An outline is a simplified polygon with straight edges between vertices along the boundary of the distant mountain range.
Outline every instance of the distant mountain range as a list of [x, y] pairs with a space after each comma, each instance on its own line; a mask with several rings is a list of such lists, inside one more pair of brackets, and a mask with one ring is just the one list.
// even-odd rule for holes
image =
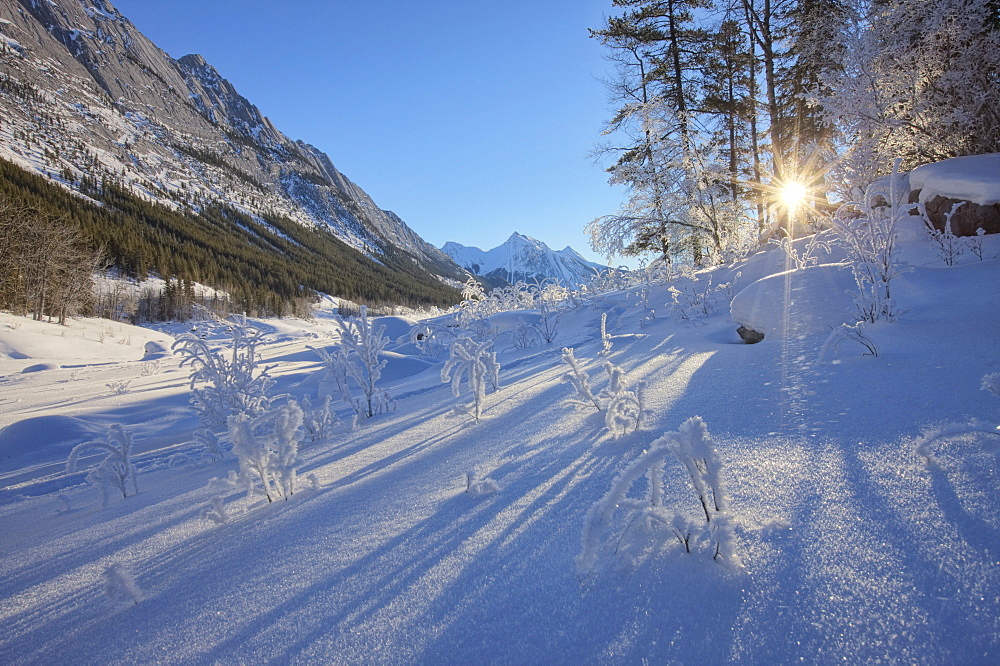
[[512, 284], [520, 281], [529, 282], [547, 279], [557, 279], [565, 286], [574, 287], [587, 282], [599, 271], [608, 270], [607, 266], [588, 261], [570, 247], [557, 251], [550, 249], [544, 242], [515, 232], [506, 242], [488, 251], [450, 241], [440, 249], [462, 268], [473, 274], [494, 280], [498, 279]]
[[[215, 217], [235, 220], [226, 233], [242, 234], [246, 242], [276, 247], [290, 235], [282, 230], [288, 220], [341, 240], [382, 270], [401, 272], [418, 283], [442, 285], [449, 280], [461, 280], [464, 275], [446, 255], [422, 239], [395, 214], [379, 208], [365, 192], [336, 169], [328, 156], [306, 142], [289, 139], [200, 55], [187, 55], [176, 60], [154, 45], [106, 0], [0, 0], [0, 156], [69, 190], [108, 205], [99, 195], [110, 186], [148, 202], [196, 216], [209, 209], [230, 211]], [[410, 300], [446, 300], [445, 296], [416, 289]]]

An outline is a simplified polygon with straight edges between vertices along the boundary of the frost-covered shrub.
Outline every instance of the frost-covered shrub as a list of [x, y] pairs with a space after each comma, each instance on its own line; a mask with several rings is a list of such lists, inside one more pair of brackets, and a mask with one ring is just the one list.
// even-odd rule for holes
[[986, 232], [983, 227], [978, 227], [976, 230], [976, 235], [968, 238], [969, 248], [973, 255], [977, 257], [980, 261], [984, 261], [983, 250], [983, 238]]
[[607, 331], [607, 313], [602, 313], [600, 325], [600, 336], [602, 347], [600, 354], [605, 355], [609, 354], [613, 345], [611, 336]]
[[[370, 417], [388, 411], [390, 402], [389, 394], [377, 385], [386, 364], [383, 351], [390, 341], [384, 334], [385, 326], [375, 327], [367, 315], [367, 307], [362, 305], [356, 318], [340, 319], [341, 329], [340, 343], [331, 349], [308, 347], [320, 357], [327, 377], [335, 383], [343, 399], [360, 416]], [[351, 383], [359, 389], [362, 395], [356, 398], [352, 395]]]
[[604, 366], [610, 384], [597, 396], [605, 401], [606, 406], [604, 411], [606, 427], [613, 437], [619, 438], [628, 432], [638, 430], [641, 422], [643, 410], [642, 389], [642, 383], [638, 384], [633, 388], [627, 380], [624, 371], [609, 362], [605, 362]]
[[794, 269], [802, 269], [819, 264], [818, 251], [830, 252], [831, 248], [830, 239], [827, 232], [816, 230], [803, 242], [798, 243], [801, 249], [796, 249], [796, 243], [791, 237], [771, 238], [769, 242], [780, 247]]
[[469, 406], [455, 408], [455, 412], [470, 414], [477, 423], [480, 419], [488, 383], [496, 390], [499, 384], [498, 375], [500, 366], [492, 349], [492, 341], [480, 342], [468, 337], [460, 337], [451, 345], [451, 356], [441, 369], [440, 377], [442, 382], [451, 383], [453, 396], [460, 397], [461, 393], [460, 385], [463, 377], [467, 378], [472, 402]]
[[478, 497], [491, 494], [497, 492], [499, 488], [498, 484], [490, 478], [479, 479], [475, 471], [471, 471], [466, 474], [466, 493], [474, 497]]
[[269, 502], [282, 497], [286, 499], [294, 493], [299, 462], [298, 449], [302, 436], [303, 411], [294, 400], [289, 400], [284, 406], [271, 409], [255, 417], [239, 414], [229, 417], [229, 437], [234, 454], [238, 456], [240, 469], [239, 480], [247, 490], [248, 496], [252, 496], [258, 482]]
[[526, 349], [535, 347], [541, 345], [541, 337], [537, 328], [526, 323], [523, 318], [518, 318], [513, 329], [511, 331], [511, 342], [515, 349]]
[[341, 343], [348, 353], [347, 373], [355, 382], [362, 392], [363, 397], [359, 404], [358, 413], [369, 417], [387, 411], [389, 407], [389, 397], [387, 392], [376, 385], [387, 362], [382, 356], [390, 340], [384, 334], [385, 326], [374, 327], [373, 323], [368, 319], [366, 306], [361, 306], [359, 317], [343, 322], [344, 328]]
[[861, 345], [866, 350], [862, 355], [878, 356], [878, 350], [875, 344], [864, 332], [866, 321], [860, 321], [852, 325], [844, 323], [833, 329], [820, 350], [819, 361], [823, 362], [831, 354], [836, 352], [842, 342], [849, 341]]
[[[898, 235], [897, 228], [899, 221], [908, 216], [916, 204], [908, 203], [909, 188], [904, 184], [905, 177], [899, 174], [900, 160], [897, 159], [889, 176], [870, 185], [861, 201], [849, 203], [841, 207], [834, 219], [834, 224], [848, 255], [857, 289], [854, 301], [856, 319], [874, 323], [880, 320], [893, 322], [900, 313], [892, 293], [892, 282], [904, 272], [897, 250]], [[849, 208], [854, 208], [861, 217], [848, 213]]]
[[696, 322], [716, 311], [717, 299], [717, 294], [721, 293], [731, 302], [733, 294], [733, 283], [726, 283], [714, 286], [710, 277], [701, 288], [697, 282], [691, 282], [680, 287], [672, 285], [668, 290], [671, 295], [672, 301], [668, 306], [674, 317], [680, 321]]
[[560, 320], [560, 316], [557, 309], [544, 300], [539, 302], [540, 320], [537, 326], [537, 330], [540, 336], [547, 344], [553, 342], [558, 334], [558, 325]]
[[225, 458], [225, 454], [220, 441], [214, 432], [206, 428], [199, 428], [194, 433], [194, 443], [201, 446], [202, 451], [200, 456], [204, 460], [221, 460]]
[[569, 371], [562, 376], [562, 381], [571, 383], [576, 390], [576, 396], [565, 401], [566, 405], [577, 407], [595, 408], [599, 411], [603, 411], [589, 384], [589, 377], [575, 357], [574, 348], [562, 348], [562, 361], [570, 367]]
[[126, 394], [129, 390], [131, 384], [131, 380], [113, 380], [106, 384], [113, 394], [118, 395]]
[[80, 456], [87, 452], [102, 452], [106, 454], [101, 462], [87, 474], [86, 480], [101, 489], [102, 505], [106, 507], [110, 501], [109, 494], [112, 489], [122, 493], [123, 498], [128, 497], [128, 488], [132, 487], [132, 495], [138, 492], [136, 470], [131, 460], [132, 444], [132, 434], [116, 423], [108, 428], [105, 442], [96, 441], [80, 443], [72, 448], [67, 463], [67, 472], [76, 472]]
[[141, 599], [142, 595], [132, 576], [127, 572], [121, 564], [115, 563], [108, 567], [105, 571], [105, 593], [109, 599], [113, 600], [130, 601], [136, 606]]
[[952, 220], [954, 215], [965, 202], [955, 202], [949, 212], [945, 213], [944, 230], [937, 229], [927, 214], [925, 206], [920, 203], [919, 207], [920, 213], [924, 220], [927, 236], [936, 247], [939, 256], [946, 266], [953, 266], [960, 255], [964, 253], [966, 245], [966, 240], [955, 235], [952, 229]]
[[[617, 558], [628, 565], [658, 552], [668, 543], [677, 542], [686, 553], [707, 552], [716, 560], [740, 566], [732, 522], [725, 510], [725, 493], [721, 476], [721, 465], [701, 417], [691, 417], [675, 432], [660, 437], [616, 478], [607, 494], [589, 509], [584, 520], [581, 551], [576, 559], [577, 571], [582, 577], [592, 573], [603, 558]], [[666, 505], [665, 462], [673, 456], [687, 471], [701, 511], [679, 511]], [[635, 486], [639, 487], [642, 496], [631, 495]]]
[[308, 396], [303, 397], [299, 404], [303, 411], [303, 427], [306, 441], [313, 442], [326, 440], [333, 436], [335, 428], [339, 425], [339, 421], [331, 405], [331, 396], [326, 395], [323, 400], [318, 406], [314, 407]]
[[[206, 340], [201, 339], [190, 333], [180, 335], [173, 345], [174, 352], [182, 357], [180, 366], [191, 366], [190, 386], [192, 390], [192, 404], [199, 413], [202, 423], [210, 427], [223, 425], [231, 415], [242, 414], [252, 416], [266, 410], [269, 404], [268, 394], [274, 383], [268, 374], [269, 368], [261, 368], [257, 346], [262, 343], [263, 335], [259, 330], [249, 325], [244, 315], [233, 319], [229, 328], [229, 349], [225, 351], [213, 349]], [[199, 383], [204, 386], [196, 388]]]
[[456, 335], [455, 331], [457, 324], [450, 326], [437, 323], [429, 323], [425, 322], [411, 328], [410, 340], [418, 349], [422, 355], [437, 359], [442, 355]]

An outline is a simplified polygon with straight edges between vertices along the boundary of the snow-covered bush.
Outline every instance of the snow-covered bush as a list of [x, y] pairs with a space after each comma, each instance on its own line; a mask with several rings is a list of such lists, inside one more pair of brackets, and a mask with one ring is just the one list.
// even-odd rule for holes
[[347, 373], [355, 381], [363, 396], [356, 411], [368, 417], [387, 411], [389, 407], [389, 397], [387, 392], [376, 385], [387, 362], [382, 356], [389, 339], [384, 334], [385, 326], [375, 327], [368, 317], [366, 306], [362, 305], [359, 316], [342, 322], [344, 327], [341, 343], [348, 353]]
[[540, 320], [537, 326], [537, 331], [544, 342], [548, 344], [554, 341], [558, 334], [558, 325], [560, 320], [560, 316], [557, 309], [544, 300], [539, 302]]
[[229, 437], [233, 451], [239, 459], [240, 472], [239, 479], [247, 490], [248, 496], [252, 496], [256, 483], [260, 483], [268, 502], [282, 497], [286, 499], [294, 493], [299, 462], [298, 449], [302, 436], [303, 411], [294, 400], [289, 400], [285, 405], [271, 409], [257, 416], [252, 417], [245, 414], [237, 414], [229, 418]]
[[303, 427], [306, 440], [310, 442], [322, 441], [331, 438], [339, 422], [335, 413], [331, 406], [331, 396], [326, 395], [323, 400], [318, 406], [314, 407], [308, 396], [304, 396], [299, 404], [303, 411]]
[[945, 213], [944, 230], [937, 229], [927, 214], [925, 206], [920, 203], [919, 210], [924, 220], [927, 236], [936, 247], [939, 256], [947, 266], [953, 266], [964, 251], [967, 244], [966, 240], [955, 235], [952, 229], [952, 220], [954, 215], [965, 202], [955, 202], [949, 212]]
[[496, 390], [499, 384], [498, 377], [500, 366], [496, 358], [496, 352], [492, 351], [492, 341], [480, 342], [468, 337], [460, 337], [451, 345], [451, 356], [441, 369], [440, 377], [442, 382], [451, 383], [453, 396], [460, 397], [461, 393], [460, 386], [462, 378], [466, 378], [471, 394], [471, 404], [464, 407], [456, 407], [455, 412], [470, 414], [477, 423], [480, 419], [488, 383]]
[[422, 355], [435, 359], [440, 358], [450, 342], [455, 336], [453, 328], [442, 324], [425, 322], [411, 328], [410, 341], [415, 345]]
[[214, 432], [207, 428], [199, 428], [194, 433], [194, 442], [202, 447], [201, 458], [209, 460], [221, 460], [225, 458], [225, 454], [220, 441]]
[[[896, 159], [891, 174], [868, 187], [861, 201], [846, 204], [838, 210], [834, 223], [849, 258], [857, 290], [854, 301], [856, 319], [874, 323], [882, 319], [892, 323], [900, 313], [892, 292], [892, 281], [903, 273], [903, 267], [897, 253], [898, 222], [908, 216], [916, 205], [908, 203], [909, 189], [905, 183], [905, 176], [899, 173], [900, 160]], [[859, 213], [860, 217], [848, 212], [852, 207]]]
[[105, 385], [111, 390], [111, 392], [116, 395], [122, 395], [128, 392], [131, 384], [131, 380], [125, 380], [113, 380]]
[[604, 367], [608, 376], [609, 384], [600, 393], [598, 397], [605, 400], [606, 406], [604, 411], [606, 427], [613, 437], [618, 438], [626, 434], [629, 430], [636, 431], [640, 427], [643, 412], [642, 383], [638, 384], [633, 388], [627, 380], [624, 371], [609, 362], [605, 362]]
[[607, 331], [607, 313], [602, 313], [600, 325], [600, 335], [602, 347], [600, 354], [605, 355], [609, 354], [613, 345], [611, 336]]
[[[342, 398], [360, 416], [370, 417], [389, 410], [390, 400], [388, 393], [377, 385], [387, 361], [382, 357], [389, 340], [384, 334], [385, 326], [375, 328], [367, 313], [367, 306], [361, 305], [357, 318], [339, 319], [341, 330], [340, 343], [329, 349], [308, 347], [321, 358], [326, 376], [334, 382]], [[362, 395], [356, 398], [352, 395], [351, 382], [359, 389]]]
[[108, 428], [105, 442], [98, 441], [86, 442], [74, 446], [67, 461], [67, 472], [76, 472], [80, 456], [87, 452], [102, 452], [106, 455], [101, 462], [87, 474], [86, 480], [101, 489], [102, 505], [106, 507], [110, 501], [109, 494], [112, 488], [122, 493], [123, 498], [128, 497], [128, 488], [132, 487], [132, 494], [138, 493], [136, 470], [131, 460], [132, 446], [132, 434], [116, 423]]
[[142, 598], [141, 592], [131, 575], [124, 568], [120, 563], [114, 563], [105, 570], [105, 593], [109, 599], [113, 600], [130, 601], [136, 606]]
[[731, 302], [733, 294], [733, 283], [726, 283], [713, 286], [711, 277], [705, 283], [704, 287], [700, 287], [698, 283], [693, 281], [679, 287], [672, 285], [668, 290], [671, 295], [672, 302], [667, 304], [675, 318], [679, 321], [695, 322], [715, 312], [719, 292]]
[[576, 390], [576, 396], [565, 401], [565, 405], [588, 408], [593, 407], [599, 411], [603, 411], [589, 384], [589, 377], [580, 365], [579, 361], [575, 357], [574, 348], [562, 348], [562, 361], [570, 367], [569, 371], [562, 376], [562, 381], [571, 383]]
[[255, 415], [268, 408], [269, 402], [268, 394], [274, 382], [268, 375], [269, 368], [261, 368], [257, 346], [262, 343], [263, 336], [261, 332], [247, 323], [246, 316], [233, 318], [229, 327], [229, 349], [225, 351], [213, 349], [207, 341], [189, 333], [179, 336], [173, 345], [174, 352], [182, 357], [180, 366], [189, 365], [191, 369], [192, 404], [199, 413], [202, 423], [210, 427], [225, 425], [229, 416], [237, 414]]
[[983, 250], [983, 238], [986, 233], [985, 229], [979, 226], [976, 230], [976, 235], [968, 238], [968, 242], [969, 248], [973, 255], [977, 257], [979, 261], [984, 261]]
[[527, 324], [523, 318], [518, 318], [513, 329], [511, 331], [511, 342], [515, 349], [526, 349], [538, 346], [542, 343], [538, 328], [534, 326]]
[[853, 326], [845, 323], [833, 329], [820, 350], [819, 361], [824, 362], [829, 355], [837, 351], [841, 343], [848, 341], [859, 344], [867, 350], [862, 355], [878, 356], [878, 350], [875, 344], [864, 332], [866, 321], [858, 321]]
[[475, 471], [466, 472], [466, 493], [474, 497], [478, 497], [491, 494], [497, 492], [499, 488], [498, 484], [491, 479], [487, 478], [479, 479]]
[[830, 240], [828, 236], [829, 232], [825, 232], [817, 230], [809, 236], [805, 242], [799, 242], [801, 249], [796, 249], [796, 242], [790, 237], [772, 238], [769, 242], [780, 247], [794, 269], [800, 269], [819, 264], [818, 250], [829, 252], [831, 248]]
[[[603, 558], [614, 558], [631, 565], [660, 551], [667, 543], [675, 541], [686, 553], [709, 552], [714, 560], [740, 566], [732, 522], [725, 510], [725, 493], [721, 476], [721, 464], [701, 417], [691, 417], [675, 432], [660, 437], [616, 478], [607, 494], [590, 508], [585, 517], [581, 540], [582, 548], [576, 559], [577, 571], [582, 577], [591, 574]], [[679, 511], [666, 505], [665, 461], [674, 457], [687, 471], [698, 500], [699, 511]], [[637, 485], [640, 497], [631, 495]]]

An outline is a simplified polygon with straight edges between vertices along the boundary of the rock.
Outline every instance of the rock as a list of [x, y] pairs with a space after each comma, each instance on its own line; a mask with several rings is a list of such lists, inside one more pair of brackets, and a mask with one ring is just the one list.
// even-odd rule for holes
[[[944, 231], [946, 216], [952, 209], [953, 204], [962, 202], [961, 207], [957, 210], [952, 218], [952, 233], [956, 236], [975, 236], [977, 228], [982, 227], [987, 234], [1000, 233], [1000, 204], [984, 205], [941, 196], [937, 196], [925, 203], [927, 214], [935, 228]], [[911, 199], [915, 201], [920, 191], [911, 194]]]
[[737, 332], [746, 344], [755, 344], [763, 340], [765, 336], [764, 334], [742, 325], [738, 327]]

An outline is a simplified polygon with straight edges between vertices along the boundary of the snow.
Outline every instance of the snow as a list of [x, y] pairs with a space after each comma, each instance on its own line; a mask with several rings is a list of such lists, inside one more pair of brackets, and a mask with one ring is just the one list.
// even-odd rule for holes
[[909, 183], [912, 190], [920, 190], [919, 200], [923, 203], [929, 202], [938, 196], [967, 201], [980, 205], [991, 205], [1000, 204], [1000, 153], [993, 153], [953, 158], [915, 168], [909, 173]]
[[[984, 237], [985, 262], [965, 255], [954, 268], [933, 262], [923, 237], [911, 235], [901, 242], [912, 268], [894, 282], [903, 313], [896, 322], [866, 329], [881, 351], [875, 358], [841, 347], [835, 363], [816, 360], [845, 287], [834, 255], [815, 269], [789, 274], [781, 250], [772, 247], [736, 266], [696, 274], [697, 283], [737, 281], [733, 310], [791, 287], [789, 317], [808, 324], [755, 345], [742, 345], [726, 308], [691, 322], [667, 316], [668, 285], [655, 285], [646, 311], [625, 291], [600, 295], [563, 314], [554, 343], [520, 350], [497, 338], [500, 389], [486, 391], [480, 422], [451, 413], [455, 399], [439, 375], [445, 359], [420, 358], [407, 337], [405, 318], [374, 319], [390, 337], [382, 381], [395, 407], [350, 428], [347, 405], [336, 404], [342, 423], [330, 440], [299, 444], [299, 481], [313, 474], [315, 485], [269, 505], [262, 495], [226, 497], [227, 522], [205, 517], [236, 458], [207, 464], [192, 463], [197, 416], [189, 404], [188, 371], [162, 352], [190, 324], [144, 329], [98, 320], [74, 320], [66, 327], [0, 314], [0, 623], [0, 661], [7, 663], [245, 663], [249, 662], [414, 663], [864, 662], [995, 663], [1000, 659], [1000, 466], [996, 437], [968, 435], [938, 441], [929, 462], [913, 450], [923, 431], [978, 419], [997, 424], [1000, 402], [980, 386], [983, 375], [1000, 371], [1000, 236]], [[719, 460], [739, 568], [671, 542], [623, 558], [599, 544], [595, 565], [583, 579], [576, 568], [586, 515], [643, 452], [697, 414], [706, 425]], [[315, 399], [322, 362], [309, 348], [335, 343], [339, 327], [321, 312], [314, 320], [255, 320], [265, 335], [260, 349], [281, 394]], [[562, 348], [571, 346], [595, 393], [607, 387], [602, 362], [611, 362], [643, 389], [645, 412], [638, 430], [614, 439], [597, 409], [569, 409]], [[102, 508], [98, 493], [83, 477], [98, 459], [81, 460], [81, 473], [65, 472], [69, 448], [99, 439], [116, 422], [133, 435], [139, 492]], [[675, 462], [662, 468], [661, 506], [693, 519], [701, 510], [687, 471]], [[600, 357], [602, 313], [614, 345]], [[218, 342], [222, 329], [198, 325], [198, 333]], [[768, 306], [767, 321], [785, 313], [777, 299]], [[112, 379], [131, 382], [124, 393], [109, 389]], [[161, 357], [143, 361], [150, 346]]]
[[575, 288], [588, 282], [596, 271], [605, 271], [607, 267], [588, 261], [569, 247], [559, 251], [553, 251], [544, 242], [515, 232], [502, 244], [486, 252], [476, 247], [467, 247], [455, 242], [448, 242], [440, 249], [462, 268], [480, 276], [498, 276], [512, 283], [519, 281], [529, 282], [556, 279], [566, 286]]

